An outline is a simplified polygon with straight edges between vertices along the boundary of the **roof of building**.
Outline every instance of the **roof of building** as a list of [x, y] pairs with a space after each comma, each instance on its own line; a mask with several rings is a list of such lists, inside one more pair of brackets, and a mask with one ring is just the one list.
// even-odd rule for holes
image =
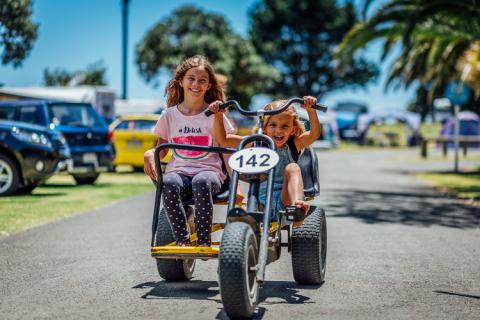
[[57, 87], [59, 86], [51, 87], [40, 86], [38, 87], [0, 87], [0, 93], [21, 97], [29, 98], [53, 100], [59, 100], [71, 102], [90, 102], [94, 97], [95, 92], [110, 92], [115, 95], [113, 90], [107, 87], [101, 86], [86, 86], [64, 87]]

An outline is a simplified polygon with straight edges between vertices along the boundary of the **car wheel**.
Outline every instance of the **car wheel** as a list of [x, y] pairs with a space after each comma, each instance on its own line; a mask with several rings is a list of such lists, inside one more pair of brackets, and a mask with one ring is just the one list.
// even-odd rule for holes
[[99, 173], [93, 173], [95, 174], [87, 175], [73, 175], [74, 180], [76, 181], [77, 185], [83, 185], [94, 184], [98, 177], [99, 177]]
[[143, 166], [139, 167], [141, 166], [133, 166], [133, 171], [136, 173], [144, 173], [144, 168]]
[[15, 194], [20, 186], [20, 181], [19, 177], [20, 177], [19, 171], [16, 164], [10, 157], [4, 154], [0, 154], [0, 196], [5, 196]]
[[24, 186], [18, 189], [18, 193], [21, 194], [29, 194], [39, 185], [36, 183], [31, 183], [31, 184]]

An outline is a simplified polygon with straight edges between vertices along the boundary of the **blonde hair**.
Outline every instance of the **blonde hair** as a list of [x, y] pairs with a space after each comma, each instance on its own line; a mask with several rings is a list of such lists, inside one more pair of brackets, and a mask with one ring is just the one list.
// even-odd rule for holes
[[205, 94], [204, 99], [207, 104], [218, 100], [225, 101], [226, 99], [224, 88], [224, 83], [221, 83], [217, 77], [213, 67], [206, 57], [199, 55], [194, 56], [186, 59], [176, 68], [173, 78], [169, 82], [166, 89], [167, 103], [167, 107], [178, 105], [184, 100], [184, 94], [183, 89], [180, 84], [188, 70], [197, 67], [203, 67], [208, 74], [210, 87]]
[[[297, 137], [306, 131], [304, 123], [301, 121], [298, 114], [293, 106], [289, 106], [286, 110], [283, 111], [283, 113], [293, 117], [294, 124], [297, 128], [297, 129], [293, 135]], [[287, 102], [287, 100], [276, 100], [271, 102], [264, 107], [265, 110], [276, 110]], [[265, 116], [264, 126], [264, 130], [266, 128], [272, 116]], [[259, 128], [257, 123], [257, 125], [253, 128], [253, 133], [257, 133]]]

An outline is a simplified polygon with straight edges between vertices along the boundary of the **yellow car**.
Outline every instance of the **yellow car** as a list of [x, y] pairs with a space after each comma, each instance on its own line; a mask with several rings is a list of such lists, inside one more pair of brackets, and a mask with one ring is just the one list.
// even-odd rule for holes
[[133, 167], [135, 171], [143, 171], [143, 164], [144, 160], [143, 156], [145, 151], [156, 146], [157, 140], [158, 137], [153, 133], [154, 128], [157, 121], [160, 116], [159, 114], [140, 114], [138, 115], [123, 115], [119, 117], [111, 123], [110, 128], [116, 151], [115, 165], [129, 165]]

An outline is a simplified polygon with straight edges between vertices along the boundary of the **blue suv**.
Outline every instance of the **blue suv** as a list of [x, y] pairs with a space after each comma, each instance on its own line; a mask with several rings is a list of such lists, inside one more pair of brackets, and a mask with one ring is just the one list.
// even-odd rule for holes
[[0, 102], [0, 119], [12, 120], [31, 123], [48, 127], [61, 133], [67, 142], [70, 149], [72, 160], [68, 167], [68, 171], [78, 184], [93, 184], [97, 179], [100, 173], [113, 170], [113, 162], [115, 158], [115, 152], [107, 124], [91, 105], [86, 103], [73, 103], [38, 100], [17, 100], [13, 101]]
[[9, 121], [0, 120], [0, 196], [4, 196], [19, 193], [29, 193], [38, 185], [47, 179], [56, 172], [66, 167], [66, 164], [70, 158], [70, 152], [65, 140], [59, 132], [52, 130], [48, 128], [21, 122]]

